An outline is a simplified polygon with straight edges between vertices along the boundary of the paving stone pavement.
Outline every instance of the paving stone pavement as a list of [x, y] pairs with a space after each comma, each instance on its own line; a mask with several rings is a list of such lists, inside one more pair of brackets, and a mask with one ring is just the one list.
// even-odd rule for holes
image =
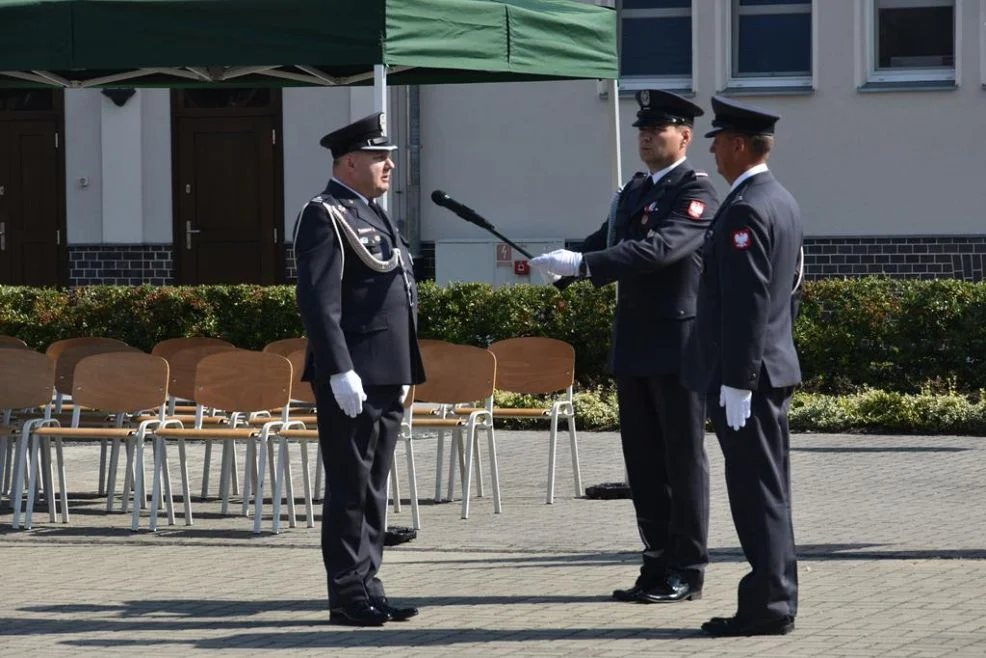
[[[981, 656], [986, 654], [986, 503], [982, 482], [986, 444], [980, 437], [804, 435], [793, 436], [794, 519], [800, 558], [801, 606], [795, 633], [779, 638], [706, 639], [696, 629], [708, 616], [733, 614], [737, 581], [747, 570], [730, 520], [720, 452], [713, 436], [707, 440], [712, 472], [711, 562], [703, 601], [660, 606], [610, 602], [609, 591], [633, 583], [639, 548], [630, 501], [575, 499], [568, 450], [560, 447], [556, 503], [544, 504], [547, 464], [546, 431], [497, 432], [504, 513], [493, 515], [487, 471], [486, 497], [474, 499], [469, 520], [459, 519], [460, 504], [422, 502], [422, 529], [415, 541], [387, 550], [382, 574], [392, 599], [422, 607], [420, 617], [374, 630], [328, 626], [317, 528], [284, 528], [281, 534], [252, 535], [252, 521], [237, 515], [222, 516], [218, 502], [193, 502], [195, 525], [185, 527], [178, 504], [178, 525], [150, 531], [130, 532], [128, 516], [104, 511], [105, 500], [95, 496], [98, 447], [72, 444], [65, 448], [72, 517], [69, 524], [50, 523], [46, 513], [37, 514], [33, 531], [12, 531], [10, 502], [0, 501], [0, 656], [114, 655], [185, 655], [212, 652], [234, 655], [595, 656], [674, 655], [779, 656]], [[584, 485], [621, 480], [624, 472], [616, 433], [579, 433]], [[421, 496], [434, 493], [435, 440], [415, 444]], [[189, 446], [192, 492], [200, 490], [202, 445]], [[390, 524], [410, 525], [405, 476], [401, 484], [405, 504]], [[176, 455], [171, 456], [177, 493]], [[405, 475], [403, 449], [397, 457]]]

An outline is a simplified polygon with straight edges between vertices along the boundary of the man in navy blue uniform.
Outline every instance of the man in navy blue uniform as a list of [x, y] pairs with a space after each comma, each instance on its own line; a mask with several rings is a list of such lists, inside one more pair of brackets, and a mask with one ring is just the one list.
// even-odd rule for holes
[[704, 268], [699, 293], [697, 326], [688, 349], [690, 367], [685, 370], [687, 384], [695, 391], [708, 396], [708, 407], [725, 460], [725, 475], [732, 516], [743, 551], [752, 569], [739, 583], [737, 612], [734, 617], [712, 619], [701, 627], [713, 636], [785, 634], [793, 630], [797, 607], [797, 570], [791, 513], [788, 411], [793, 390], [802, 378], [794, 342], [792, 289], [799, 278], [803, 234], [799, 207], [790, 193], [777, 181], [767, 167], [777, 115], [756, 107], [716, 96], [712, 100], [714, 114], [711, 149], [720, 173], [731, 187], [709, 230], [703, 249]]
[[375, 199], [388, 191], [394, 146], [384, 134], [382, 114], [377, 112], [327, 135], [319, 143], [333, 154], [333, 175], [325, 190], [307, 204], [296, 223], [294, 244], [298, 270], [297, 301], [309, 343], [303, 379], [311, 383], [316, 397], [319, 437], [327, 484], [322, 525], [322, 552], [327, 575], [331, 622], [369, 627], [416, 616], [417, 609], [391, 605], [377, 574], [382, 560], [389, 475], [409, 385], [425, 381], [416, 335], [417, 293], [407, 241]]
[[617, 382], [622, 446], [639, 532], [644, 545], [641, 570], [633, 586], [612, 592], [616, 600], [646, 603], [666, 603], [701, 598], [707, 554], [709, 492], [707, 457], [704, 448], [705, 397], [686, 389], [681, 382], [683, 347], [693, 328], [701, 263], [698, 251], [718, 204], [717, 194], [706, 173], [692, 169], [685, 156], [692, 139], [694, 118], [703, 114], [702, 109], [684, 98], [666, 91], [646, 90], [637, 93], [638, 151], [649, 172], [636, 174], [621, 191], [609, 220], [584, 241], [579, 252], [559, 250], [533, 258], [531, 265], [556, 275], [585, 277], [598, 286], [618, 281], [618, 298], [614, 322], [611, 367]]

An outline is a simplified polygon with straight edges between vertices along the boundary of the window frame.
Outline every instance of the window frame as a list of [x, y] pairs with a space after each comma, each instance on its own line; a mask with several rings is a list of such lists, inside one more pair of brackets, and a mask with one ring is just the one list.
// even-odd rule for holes
[[620, 14], [618, 18], [619, 32], [619, 38], [621, 43], [620, 62], [622, 67], [622, 41], [623, 21], [645, 18], [675, 18], [688, 17], [691, 31], [691, 74], [686, 76], [670, 75], [621, 75], [618, 81], [620, 92], [632, 92], [643, 89], [661, 89], [669, 91], [692, 93], [694, 89], [695, 70], [698, 65], [695, 46], [698, 38], [697, 23], [695, 19], [697, 0], [691, 0], [689, 7], [664, 9], [655, 8], [639, 9], [624, 9], [620, 2]]
[[728, 91], [754, 90], [752, 89], [809, 91], [817, 88], [818, 34], [818, 8], [819, 0], [811, 0], [806, 10], [791, 13], [809, 13], [811, 22], [810, 71], [802, 75], [737, 75], [734, 71], [738, 62], [739, 48], [739, 41], [736, 37], [739, 30], [739, 20], [741, 13], [779, 14], [788, 12], [769, 11], [779, 5], [765, 5], [761, 7], [747, 7], [748, 12], [741, 12], [740, 0], [720, 0], [721, 9], [719, 17], [721, 24], [719, 32], [723, 46], [720, 58], [723, 83], [719, 86]]
[[[959, 0], [857, 0], [863, 4], [863, 36], [866, 78], [866, 83], [878, 85], [924, 85], [930, 83], [945, 86], [957, 86], [960, 78], [962, 7], [964, 3]], [[951, 5], [953, 9], [953, 66], [930, 68], [911, 67], [896, 69], [878, 69], [879, 27], [876, 4], [881, 1], [885, 1], [918, 7]]]

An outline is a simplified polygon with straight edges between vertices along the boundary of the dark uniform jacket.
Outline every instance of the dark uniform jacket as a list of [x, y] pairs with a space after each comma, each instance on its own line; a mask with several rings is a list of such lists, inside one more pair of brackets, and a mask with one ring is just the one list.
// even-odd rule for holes
[[618, 297], [612, 338], [611, 369], [616, 376], [650, 376], [680, 372], [684, 345], [695, 318], [700, 265], [699, 251], [707, 228], [718, 207], [717, 194], [706, 173], [694, 171], [685, 161], [669, 172], [648, 190], [643, 192], [650, 176], [639, 172], [620, 193], [612, 238], [613, 246], [607, 247], [608, 222], [585, 240], [581, 248], [591, 281], [598, 286], [618, 280]]
[[684, 371], [685, 384], [700, 393], [718, 392], [720, 385], [757, 391], [763, 372], [768, 376], [768, 385], [776, 388], [793, 386], [800, 382], [801, 374], [793, 337], [792, 288], [797, 276], [798, 259], [803, 237], [799, 207], [790, 193], [768, 171], [751, 176], [727, 197], [709, 230], [703, 249], [704, 269], [701, 280], [698, 322], [688, 349], [689, 368]]
[[[378, 214], [350, 190], [331, 180], [323, 194], [310, 201], [302, 211], [295, 241], [297, 268], [297, 301], [309, 344], [303, 379], [307, 381], [327, 381], [332, 374], [355, 370], [364, 385], [397, 385], [422, 383], [424, 376], [416, 335], [417, 293], [407, 242], [385, 213]], [[365, 265], [348, 243], [342, 246], [321, 200], [329, 195], [337, 199], [346, 208], [345, 219], [374, 256], [383, 260], [390, 259], [394, 249], [400, 249], [404, 264], [389, 272], [376, 272]]]

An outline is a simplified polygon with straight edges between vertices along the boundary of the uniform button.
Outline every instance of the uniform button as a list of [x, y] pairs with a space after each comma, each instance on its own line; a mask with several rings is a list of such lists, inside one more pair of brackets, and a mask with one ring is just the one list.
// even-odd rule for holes
[[685, 315], [685, 311], [679, 309], [678, 312], [678, 317], [683, 316]]

